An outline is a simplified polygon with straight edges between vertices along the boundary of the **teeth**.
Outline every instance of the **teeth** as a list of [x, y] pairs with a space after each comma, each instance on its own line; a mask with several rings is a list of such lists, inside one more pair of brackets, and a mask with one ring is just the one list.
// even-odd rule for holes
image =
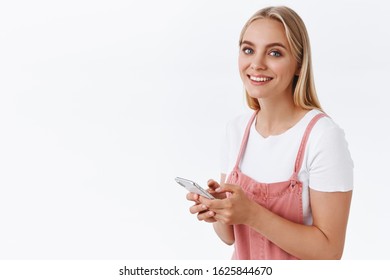
[[258, 77], [250, 76], [250, 79], [257, 82], [263, 82], [271, 80], [273, 78], [263, 77]]

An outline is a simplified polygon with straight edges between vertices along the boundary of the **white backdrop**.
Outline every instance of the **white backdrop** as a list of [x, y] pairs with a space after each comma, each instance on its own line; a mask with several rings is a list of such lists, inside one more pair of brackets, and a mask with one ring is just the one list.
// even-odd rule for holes
[[102, 1], [74, 0], [62, 1], [0, 1], [0, 259], [229, 259], [233, 249], [222, 244], [215, 235], [210, 224], [200, 223], [188, 212], [189, 202], [185, 200], [185, 191], [173, 181], [175, 176], [189, 177], [204, 185], [209, 178], [219, 179], [219, 148], [227, 120], [247, 110], [237, 68], [238, 36], [245, 21], [256, 11], [264, 6], [284, 4], [296, 10], [306, 23], [311, 38], [316, 85], [321, 102], [326, 111], [345, 130], [355, 164], [355, 187], [344, 259], [388, 259], [390, 228], [389, 142], [388, 123], [390, 44], [388, 31], [390, 7], [385, 1], [205, 1], [157, 1]]

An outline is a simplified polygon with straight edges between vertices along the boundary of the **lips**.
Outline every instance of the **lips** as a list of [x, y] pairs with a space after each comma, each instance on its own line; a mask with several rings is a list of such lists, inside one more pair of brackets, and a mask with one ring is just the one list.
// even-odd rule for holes
[[270, 81], [274, 78], [263, 75], [247, 75], [249, 79], [253, 82], [258, 83], [265, 83]]

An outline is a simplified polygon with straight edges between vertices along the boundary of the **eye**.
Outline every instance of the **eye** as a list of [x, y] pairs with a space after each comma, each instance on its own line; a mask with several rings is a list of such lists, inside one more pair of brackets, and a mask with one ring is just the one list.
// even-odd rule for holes
[[254, 50], [250, 48], [246, 47], [245, 46], [242, 50], [244, 53], [250, 55], [248, 54], [253, 54], [254, 52]]
[[281, 55], [282, 54], [278, 51], [274, 50], [270, 52], [269, 55], [276, 57], [280, 57]]

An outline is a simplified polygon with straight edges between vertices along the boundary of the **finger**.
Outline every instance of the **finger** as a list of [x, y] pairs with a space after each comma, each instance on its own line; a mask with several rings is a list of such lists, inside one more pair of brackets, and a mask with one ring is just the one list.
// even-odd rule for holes
[[207, 210], [207, 207], [205, 205], [201, 204], [197, 204], [192, 206], [189, 208], [191, 214], [194, 214], [203, 212]]
[[209, 223], [213, 223], [217, 221], [214, 217], [210, 217], [212, 218], [208, 218], [202, 221]]
[[197, 220], [203, 221], [207, 220], [213, 217], [216, 214], [212, 211], [207, 211], [199, 213], [197, 217], [199, 219]]
[[217, 209], [222, 209], [226, 208], [229, 204], [229, 203], [230, 202], [225, 199], [213, 199], [213, 200], [205, 198], [201, 196], [199, 199], [200, 204], [205, 205], [208, 209], [212, 210]]
[[217, 201], [219, 200], [213, 199], [209, 199], [203, 196], [199, 196], [199, 200], [198, 200], [200, 204], [206, 205], [208, 208], [212, 205]]
[[218, 199], [223, 199], [227, 197], [226, 193], [222, 192], [216, 192], [215, 189], [208, 188], [207, 191], [210, 194], [215, 198]]
[[208, 180], [207, 184], [210, 189], [215, 190], [216, 188], [220, 187], [219, 183], [216, 181], [212, 179]]
[[231, 224], [225, 215], [217, 213], [215, 213], [215, 215], [213, 217], [215, 220], [224, 224]]
[[241, 189], [240, 186], [228, 184], [223, 184], [223, 185], [216, 189], [216, 192], [220, 193], [227, 192], [233, 193], [237, 192]]
[[187, 200], [197, 202], [199, 202], [199, 195], [194, 193], [190, 193], [192, 192], [188, 193], [187, 194], [186, 196]]

